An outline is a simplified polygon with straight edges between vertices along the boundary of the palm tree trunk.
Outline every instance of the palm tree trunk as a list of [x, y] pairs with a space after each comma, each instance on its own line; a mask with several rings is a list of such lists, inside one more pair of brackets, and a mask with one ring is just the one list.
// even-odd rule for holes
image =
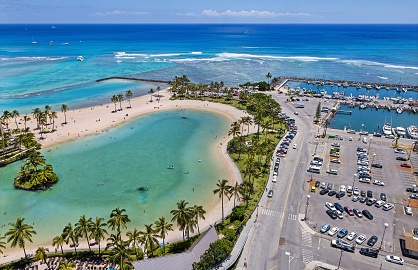
[[66, 113], [64, 113], [65, 119], [65, 124], [67, 124], [66, 117]]
[[162, 237], [163, 241], [163, 245], [164, 255], [166, 251], [165, 248], [165, 237], [164, 236]]
[[25, 258], [27, 258], [27, 253], [26, 255], [25, 247], [23, 247]]
[[62, 243], [61, 245], [61, 249], [62, 255], [64, 255]]
[[90, 253], [91, 251], [91, 246], [90, 248], [89, 238], [87, 234], [86, 235], [87, 241], [89, 249]]
[[99, 258], [100, 256], [100, 240], [98, 243], [99, 250], [98, 248], [99, 252]]
[[223, 192], [222, 194], [222, 220], [224, 220], [224, 214], [223, 201]]

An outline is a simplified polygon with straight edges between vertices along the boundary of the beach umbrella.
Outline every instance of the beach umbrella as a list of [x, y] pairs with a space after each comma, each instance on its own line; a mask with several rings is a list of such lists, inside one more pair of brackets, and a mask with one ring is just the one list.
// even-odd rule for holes
[[50, 129], [48, 128], [44, 128], [44, 131], [50, 131]]

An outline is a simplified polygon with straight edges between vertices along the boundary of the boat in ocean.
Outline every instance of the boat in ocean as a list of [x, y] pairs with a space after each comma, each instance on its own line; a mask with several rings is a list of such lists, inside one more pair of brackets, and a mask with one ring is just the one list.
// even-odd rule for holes
[[411, 126], [406, 129], [408, 136], [412, 139], [418, 139], [418, 128], [415, 126]]
[[77, 59], [77, 61], [83, 61], [84, 60], [83, 56], [78, 56]]
[[187, 119], [187, 116], [182, 116], [183, 119]]
[[167, 166], [168, 169], [174, 169], [174, 166], [170, 165], [171, 166]]
[[401, 114], [403, 111], [404, 110], [400, 107], [398, 107], [396, 111], [397, 113]]
[[395, 132], [401, 137], [405, 136], [406, 134], [406, 129], [402, 127], [396, 127]]
[[383, 134], [386, 135], [391, 135], [392, 133], [392, 129], [390, 124], [386, 123], [383, 127]]

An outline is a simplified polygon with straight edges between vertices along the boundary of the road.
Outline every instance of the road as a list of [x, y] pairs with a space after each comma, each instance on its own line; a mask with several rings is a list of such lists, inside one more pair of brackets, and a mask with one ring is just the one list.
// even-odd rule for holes
[[[305, 269], [306, 264], [312, 261], [324, 261], [334, 265], [338, 265], [341, 253], [339, 249], [331, 248], [329, 240], [311, 234], [311, 232], [302, 228], [299, 221], [304, 216], [307, 192], [303, 190], [310, 175], [305, 172], [315, 150], [314, 138], [315, 128], [312, 122], [316, 106], [316, 102], [314, 108], [297, 109], [290, 103], [285, 103], [285, 96], [274, 93], [272, 97], [281, 104], [283, 112], [295, 119], [298, 127], [298, 134], [292, 142], [298, 145], [296, 150], [290, 147], [287, 156], [281, 159], [277, 183], [268, 182], [267, 188], [275, 190], [272, 198], [267, 198], [260, 203], [258, 220], [253, 234], [249, 238], [241, 256], [237, 269], [241, 269], [245, 262], [247, 269], [282, 269]], [[345, 269], [398, 269], [398, 266], [383, 261], [383, 255], [376, 259], [365, 257], [361, 255], [344, 252], [341, 258], [341, 266]], [[403, 269], [415, 269], [410, 266], [404, 265]], [[294, 111], [298, 111], [299, 115], [294, 115]]]

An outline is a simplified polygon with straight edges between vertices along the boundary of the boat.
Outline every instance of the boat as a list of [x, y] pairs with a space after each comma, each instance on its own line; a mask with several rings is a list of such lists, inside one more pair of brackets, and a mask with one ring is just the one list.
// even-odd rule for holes
[[370, 85], [366, 85], [366, 89], [371, 89], [373, 87]]
[[50, 28], [54, 29], [57, 27], [53, 26]]
[[399, 107], [398, 107], [396, 111], [397, 111], [397, 113], [401, 114], [403, 111], [403, 109]]
[[343, 86], [344, 88], [348, 88], [346, 87], [350, 86], [346, 83], [344, 83]]
[[378, 90], [382, 89], [381, 88], [379, 85], [375, 85], [375, 88]]
[[365, 109], [367, 107], [363, 104], [361, 104], [360, 107], [360, 109]]
[[187, 116], [182, 116], [183, 119], [187, 119]]
[[386, 87], [386, 90], [390, 90], [390, 87]]
[[145, 186], [138, 188], [138, 191], [147, 191], [148, 190], [148, 186]]
[[407, 92], [407, 88], [402, 88], [402, 91], [406, 93]]
[[70, 43], [63, 43], [60, 45], [68, 45]]
[[388, 136], [392, 134], [392, 132], [391, 125], [387, 123], [383, 126], [383, 134]]
[[360, 89], [361, 87], [360, 83], [359, 85], [358, 83], [356, 86], [357, 89]]
[[78, 56], [77, 59], [77, 61], [83, 61], [84, 60], [83, 56]]
[[405, 135], [406, 135], [406, 129], [402, 127], [396, 127], [395, 132], [401, 137]]
[[412, 139], [418, 139], [418, 128], [415, 126], [411, 126], [406, 129], [408, 136]]
[[37, 42], [36, 41], [32, 41], [31, 44], [37, 44]]
[[170, 166], [172, 165], [166, 167], [169, 169], [174, 169], [174, 166]]

